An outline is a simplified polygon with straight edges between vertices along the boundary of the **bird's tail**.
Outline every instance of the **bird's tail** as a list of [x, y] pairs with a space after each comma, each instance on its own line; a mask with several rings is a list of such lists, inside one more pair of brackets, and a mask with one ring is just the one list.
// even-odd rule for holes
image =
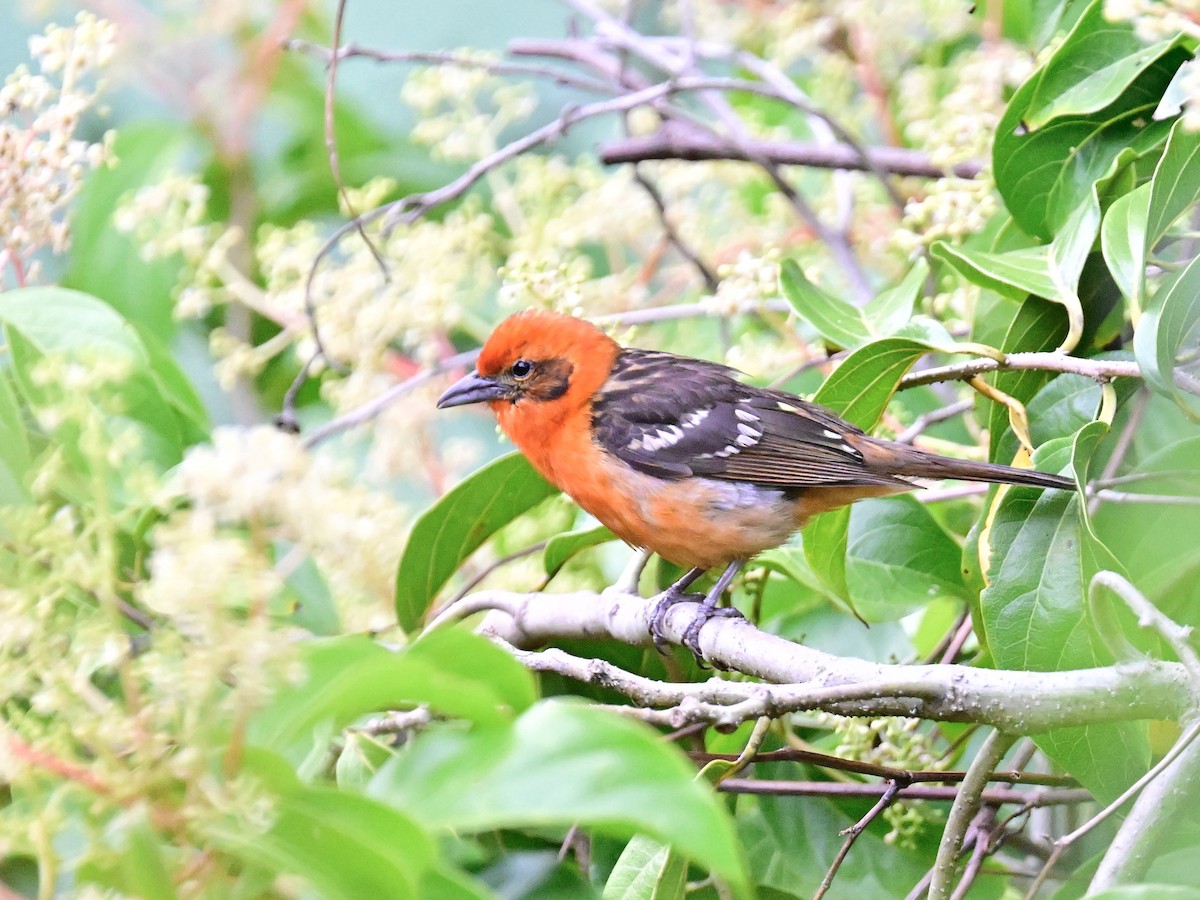
[[1064, 490], [1075, 490], [1076, 486], [1073, 480], [1056, 475], [997, 464], [967, 461], [930, 454], [904, 444], [872, 439], [869, 444], [862, 441], [858, 445], [869, 468], [884, 473], [906, 477], [936, 479], [955, 479], [979, 482], [1003, 483]]

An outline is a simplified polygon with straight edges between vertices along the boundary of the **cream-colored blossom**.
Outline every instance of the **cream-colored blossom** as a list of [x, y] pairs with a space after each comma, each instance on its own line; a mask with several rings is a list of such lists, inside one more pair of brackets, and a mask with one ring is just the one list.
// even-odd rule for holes
[[68, 211], [88, 172], [112, 161], [111, 132], [95, 143], [74, 137], [84, 114], [94, 107], [98, 94], [96, 78], [111, 59], [115, 44], [114, 24], [82, 11], [70, 27], [50, 25], [43, 34], [30, 39], [29, 47], [36, 71], [21, 65], [0, 85], [0, 286], [30, 284], [38, 279], [36, 254], [43, 249], [62, 254], [70, 242]]
[[[536, 107], [536, 98], [530, 86], [512, 83], [494, 75], [483, 66], [461, 66], [449, 63], [416, 69], [407, 79], [401, 97], [417, 114], [417, 121], [409, 136], [415, 141], [429, 146], [434, 159], [451, 160], [474, 160], [496, 151], [501, 133], [507, 128], [528, 118]], [[464, 51], [486, 64], [495, 56], [474, 51]]]
[[[348, 630], [384, 625], [390, 620], [393, 579], [408, 515], [385, 493], [351, 481], [346, 470], [325, 456], [304, 451], [298, 438], [268, 426], [248, 429], [220, 428], [214, 432], [212, 444], [192, 449], [176, 470], [170, 491], [190, 504], [183, 524], [190, 528], [203, 527], [214, 533], [217, 526], [247, 528], [264, 540], [297, 545], [314, 559], [329, 586]], [[243, 553], [232, 544], [213, 553]], [[164, 558], [162, 565], [175, 565], [171, 558]], [[247, 588], [240, 593], [245, 597], [254, 593]], [[270, 593], [262, 583], [258, 591]]]

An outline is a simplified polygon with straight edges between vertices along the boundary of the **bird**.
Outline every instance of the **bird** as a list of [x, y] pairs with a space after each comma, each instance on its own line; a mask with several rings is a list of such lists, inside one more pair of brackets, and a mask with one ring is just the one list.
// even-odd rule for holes
[[[670, 608], [681, 601], [699, 601], [698, 610], [681, 640], [703, 666], [699, 637], [703, 625], [713, 617], [741, 615], [716, 605], [742, 566], [760, 552], [783, 544], [814, 515], [867, 498], [886, 496], [921, 487], [914, 479], [957, 479], [1072, 490], [1075, 482], [1056, 475], [1002, 465], [947, 458], [870, 435], [828, 409], [787, 392], [745, 384], [736, 370], [721, 364], [657, 350], [624, 348], [597, 326], [582, 318], [531, 308], [504, 319], [483, 344], [474, 370], [447, 389], [436, 403], [442, 409], [486, 402], [503, 431], [542, 476], [629, 545], [652, 551], [687, 571], [661, 595], [649, 618], [649, 633], [660, 652], [665, 648], [664, 621]], [[686, 591], [704, 572], [722, 569], [714, 585], [702, 599]]]

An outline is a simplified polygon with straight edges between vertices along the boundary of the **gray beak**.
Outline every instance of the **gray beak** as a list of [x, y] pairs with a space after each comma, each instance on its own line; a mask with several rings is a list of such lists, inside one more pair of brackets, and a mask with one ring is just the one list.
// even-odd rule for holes
[[504, 399], [508, 396], [508, 389], [492, 378], [481, 376], [477, 372], [473, 372], [452, 385], [438, 400], [436, 408], [443, 409], [458, 406]]

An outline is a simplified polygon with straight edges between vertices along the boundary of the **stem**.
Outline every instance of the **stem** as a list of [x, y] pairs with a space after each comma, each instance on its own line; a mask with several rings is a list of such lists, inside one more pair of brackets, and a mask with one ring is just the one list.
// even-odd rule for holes
[[952, 806], [939, 848], [928, 893], [929, 900], [949, 900], [957, 869], [957, 862], [967, 830], [979, 809], [989, 777], [1016, 739], [1015, 735], [997, 730], [988, 736], [968, 770], [967, 776]]

